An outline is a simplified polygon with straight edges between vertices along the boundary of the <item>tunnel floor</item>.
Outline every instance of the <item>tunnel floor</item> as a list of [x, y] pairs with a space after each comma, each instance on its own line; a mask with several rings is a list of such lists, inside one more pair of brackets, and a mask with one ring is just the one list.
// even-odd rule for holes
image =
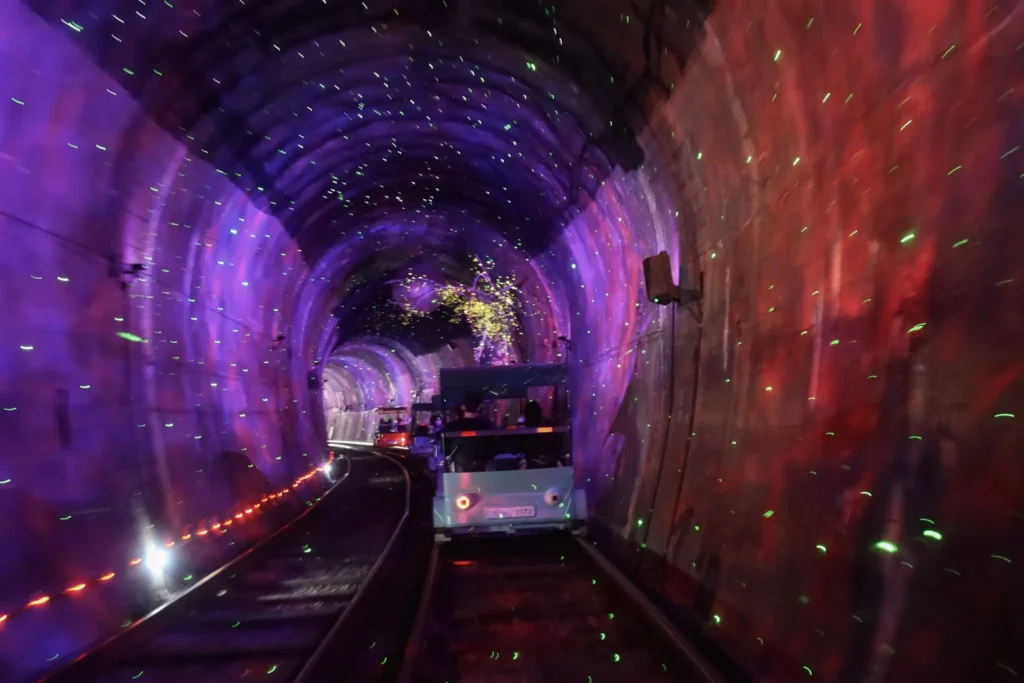
[[405, 514], [406, 487], [403, 473], [391, 460], [353, 451], [348, 458], [350, 473], [323, 501], [279, 535], [224, 568], [193, 593], [185, 595], [131, 631], [86, 656], [80, 663], [46, 680], [105, 683], [118, 683], [143, 680], [153, 683], [228, 683], [232, 681], [295, 681], [339, 618], [344, 615]]
[[567, 534], [514, 537], [457, 539], [438, 549], [421, 631], [415, 660], [409, 663], [411, 682], [443, 681], [522, 683], [530, 681], [575, 681], [598, 683], [613, 681], [705, 681], [681, 654], [591, 558], [579, 541]]
[[424, 582], [431, 527], [428, 505], [433, 483], [411, 460], [352, 449], [341, 462], [348, 464], [346, 477], [317, 505], [274, 537], [214, 573], [195, 588], [133, 627], [45, 680], [49, 683], [129, 683], [133, 681], [211, 683], [286, 681], [305, 683], [340, 680], [420, 682], [633, 681], [707, 681], [695, 663], [580, 540], [569, 534], [461, 538], [435, 547]]

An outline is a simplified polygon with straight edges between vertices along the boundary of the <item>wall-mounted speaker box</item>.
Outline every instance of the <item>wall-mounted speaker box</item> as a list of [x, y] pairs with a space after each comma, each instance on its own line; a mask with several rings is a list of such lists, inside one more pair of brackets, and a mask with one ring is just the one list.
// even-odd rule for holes
[[677, 301], [679, 297], [679, 288], [674, 281], [670, 258], [665, 250], [656, 255], [646, 258], [643, 262], [645, 284], [648, 300], [654, 303], [666, 305]]

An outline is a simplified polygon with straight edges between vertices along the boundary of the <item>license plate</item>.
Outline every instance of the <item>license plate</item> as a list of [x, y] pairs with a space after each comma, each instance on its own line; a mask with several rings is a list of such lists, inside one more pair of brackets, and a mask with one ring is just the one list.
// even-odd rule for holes
[[533, 506], [520, 506], [516, 507], [485, 508], [486, 519], [528, 518], [536, 516], [536, 508]]

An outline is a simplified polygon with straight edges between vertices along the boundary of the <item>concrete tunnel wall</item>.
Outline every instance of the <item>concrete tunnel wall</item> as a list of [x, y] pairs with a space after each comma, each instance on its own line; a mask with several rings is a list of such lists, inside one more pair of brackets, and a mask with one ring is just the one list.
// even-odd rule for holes
[[[666, 331], [644, 341], [648, 357], [620, 355], [593, 363], [583, 389], [603, 396], [605, 447], [581, 454], [601, 522], [627, 538], [617, 552], [668, 605], [704, 622], [702, 632], [748, 669], [770, 680], [1009, 680], [1021, 670], [1021, 599], [1015, 553], [1019, 545], [1021, 415], [1020, 332], [1021, 188], [1019, 58], [1024, 30], [1021, 8], [984, 3], [719, 3], [699, 52], [675, 80], [672, 96], [655, 108], [644, 137], [646, 185], [686, 198], [680, 252], [691, 275], [703, 272], [705, 293], [697, 324], [680, 310], [675, 345], [674, 401], [664, 392]], [[632, 231], [646, 223], [644, 211], [630, 211]]]
[[[969, 2], [836, 3], [724, 1], [718, 4], [683, 71], [664, 66], [671, 94], [648, 101], [648, 124], [637, 136], [646, 156], [641, 169], [610, 174], [589, 203], [537, 259], [509, 258], [504, 270], [533, 276], [547, 303], [520, 342], [527, 358], [549, 360], [555, 331], [572, 336], [578, 479], [588, 488], [598, 543], [700, 637], [764, 680], [1009, 680], [1022, 669], [1019, 583], [1020, 419], [1020, 234], [1020, 51], [1024, 30], [1020, 8]], [[256, 210], [229, 178], [154, 125], [112, 78], [86, 61], [63, 34], [11, 0], [4, 1], [0, 92], [4, 95], [0, 150], [3, 291], [8, 323], [0, 329], [4, 371], [0, 492], [17, 554], [6, 555], [0, 614], [134, 555], [136, 521], [119, 498], [136, 491], [152, 515], [191, 524], [243, 501], [231, 485], [198, 474], [224, 449], [243, 450], [275, 486], [285, 486], [323, 458], [320, 392], [306, 386], [313, 361], [324, 361], [330, 401], [377, 404], [414, 390], [439, 364], [466, 362], [467, 355], [416, 360], [360, 373], [329, 322], [360, 245], [310, 266], [278, 221]], [[41, 670], [117, 627], [131, 604], [99, 607], [84, 595], [22, 612], [0, 627], [0, 653], [12, 676]], [[646, 303], [640, 261], [662, 249], [669, 251], [682, 283], [705, 286], [701, 306], [675, 311]], [[103, 258], [111, 253], [148, 266], [140, 280], [122, 291]], [[624, 12], [608, 31], [624, 44], [638, 39], [641, 23]], [[400, 227], [380, 225], [375, 247], [388, 250], [404, 240]], [[368, 428], [365, 410], [344, 431], [356, 438]]]
[[[185, 148], [150, 121], [129, 96], [61, 36], [19, 4], [4, 1], [0, 26], [0, 89], [5, 93], [0, 131], [0, 289], [3, 306], [0, 400], [0, 528], [9, 548], [1, 557], [0, 679], [17, 681], [60, 663], [157, 604], [160, 597], [136, 559], [145, 551], [146, 540], [183, 545], [184, 537], [231, 520], [270, 491], [286, 488], [323, 460], [323, 447], [310, 428], [311, 396], [288, 342], [277, 344], [299, 306], [307, 268], [276, 220], [256, 210], [213, 166], [194, 160]], [[179, 555], [171, 588], [188, 587], [182, 578], [217, 565], [298, 512], [323, 486], [316, 479], [287, 498], [267, 503], [258, 518], [217, 539], [223, 528]], [[146, 266], [139, 280], [123, 289], [109, 260]], [[246, 462], [263, 476], [249, 476]]]

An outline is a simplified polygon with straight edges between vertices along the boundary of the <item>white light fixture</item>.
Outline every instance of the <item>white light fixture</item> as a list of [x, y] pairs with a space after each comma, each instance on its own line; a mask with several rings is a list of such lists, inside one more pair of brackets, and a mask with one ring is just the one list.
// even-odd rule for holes
[[151, 574], [154, 580], [162, 583], [164, 576], [164, 571], [169, 562], [170, 556], [169, 551], [154, 544], [150, 543], [147, 546], [144, 557], [144, 564]]

